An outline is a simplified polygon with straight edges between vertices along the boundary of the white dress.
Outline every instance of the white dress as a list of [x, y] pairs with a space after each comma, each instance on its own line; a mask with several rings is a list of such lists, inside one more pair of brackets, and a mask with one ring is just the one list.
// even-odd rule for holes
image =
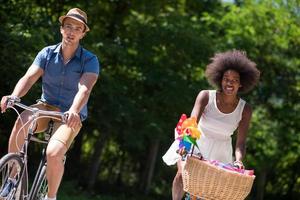
[[[233, 112], [227, 114], [220, 111], [217, 106], [216, 101], [216, 90], [209, 90], [209, 100], [198, 123], [198, 127], [201, 133], [200, 139], [197, 140], [201, 155], [206, 159], [211, 160], [217, 160], [224, 163], [233, 163], [233, 156], [232, 141], [231, 136], [237, 128], [239, 123], [242, 118], [242, 114], [245, 104], [244, 100], [240, 99], [237, 106]], [[177, 151], [179, 146], [179, 141], [175, 140], [163, 157], [164, 162], [168, 165], [173, 165], [180, 159], [180, 155], [176, 153], [176, 149]], [[195, 154], [199, 152], [199, 151], [195, 146], [194, 151]]]

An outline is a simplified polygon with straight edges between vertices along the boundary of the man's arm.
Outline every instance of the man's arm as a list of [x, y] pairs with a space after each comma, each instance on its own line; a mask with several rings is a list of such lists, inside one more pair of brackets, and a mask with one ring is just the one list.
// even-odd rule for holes
[[11, 95], [6, 96], [2, 97], [1, 102], [1, 111], [4, 112], [5, 112], [7, 99], [9, 96], [13, 96], [21, 98], [22, 97], [27, 94], [27, 93], [29, 90], [37, 80], [41, 77], [43, 73], [43, 69], [35, 65], [31, 65], [23, 77], [19, 80], [14, 89]]
[[81, 78], [79, 84], [79, 89], [77, 93], [74, 98], [73, 102], [68, 112], [69, 115], [67, 125], [71, 127], [75, 127], [81, 123], [79, 113], [88, 100], [93, 87], [95, 84], [98, 78], [98, 75], [95, 73], [84, 73]]

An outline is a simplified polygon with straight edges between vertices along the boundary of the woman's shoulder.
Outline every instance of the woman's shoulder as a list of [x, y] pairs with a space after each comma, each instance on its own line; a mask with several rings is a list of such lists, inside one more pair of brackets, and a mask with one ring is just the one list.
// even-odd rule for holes
[[198, 95], [199, 96], [201, 96], [203, 98], [208, 98], [210, 93], [210, 90], [201, 90]]
[[197, 100], [198, 98], [198, 101], [202, 102], [202, 104], [206, 105], [208, 103], [210, 94], [210, 90], [201, 90], [198, 95]]
[[251, 116], [252, 114], [252, 108], [250, 104], [246, 102], [245, 103], [243, 111], [243, 115], [244, 117], [247, 116]]

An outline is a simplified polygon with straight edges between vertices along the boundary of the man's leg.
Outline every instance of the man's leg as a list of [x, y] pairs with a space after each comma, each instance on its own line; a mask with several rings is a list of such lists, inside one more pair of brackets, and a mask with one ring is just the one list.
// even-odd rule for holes
[[179, 160], [177, 163], [177, 172], [174, 178], [172, 186], [172, 199], [175, 200], [181, 200], [184, 194], [183, 186], [182, 175], [182, 167], [181, 162], [183, 161]]
[[[9, 139], [8, 152], [19, 152], [24, 144], [24, 140], [27, 135], [29, 127], [31, 126], [31, 122], [27, 121], [32, 121], [31, 114], [32, 116], [32, 112], [24, 110], [17, 119], [12, 130], [11, 134]], [[47, 126], [49, 119], [41, 119], [37, 120], [37, 126], [33, 128], [35, 132], [39, 132], [44, 131], [47, 127]], [[30, 107], [34, 107], [45, 110], [44, 106], [40, 104], [35, 104]]]
[[23, 144], [24, 144], [24, 140], [27, 134], [27, 133], [29, 126], [30, 125], [28, 125], [21, 130], [20, 130], [23, 125], [22, 122], [24, 123], [28, 122], [30, 113], [26, 111], [21, 114], [20, 118], [17, 119], [10, 135], [8, 148], [8, 152], [12, 152], [15, 153], [20, 151]]
[[60, 122], [55, 122], [54, 127], [55, 132], [51, 138], [47, 148], [46, 155], [47, 153], [47, 168], [46, 173], [48, 184], [48, 192], [47, 197], [50, 198], [55, 198], [59, 188], [64, 172], [64, 157], [66, 153], [72, 142], [77, 135], [80, 130], [81, 126], [81, 125], [75, 129], [73, 129], [69, 127], [65, 124], [61, 124]]
[[47, 150], [47, 168], [46, 173], [48, 184], [48, 197], [51, 198], [55, 198], [61, 181], [64, 173], [64, 164], [63, 162], [64, 156], [67, 151], [67, 147], [61, 142], [57, 140], [51, 140], [48, 145]]

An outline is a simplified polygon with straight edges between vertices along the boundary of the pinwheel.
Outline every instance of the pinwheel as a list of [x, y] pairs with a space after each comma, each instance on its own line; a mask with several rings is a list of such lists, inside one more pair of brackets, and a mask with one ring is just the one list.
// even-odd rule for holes
[[179, 152], [182, 152], [179, 154], [184, 154], [190, 151], [192, 145], [196, 146], [199, 150], [198, 144], [197, 146], [196, 140], [199, 139], [201, 134], [197, 127], [197, 122], [195, 117], [186, 118], [188, 117], [184, 114], [182, 114], [180, 119], [176, 126], [177, 138], [180, 142], [179, 143]]

